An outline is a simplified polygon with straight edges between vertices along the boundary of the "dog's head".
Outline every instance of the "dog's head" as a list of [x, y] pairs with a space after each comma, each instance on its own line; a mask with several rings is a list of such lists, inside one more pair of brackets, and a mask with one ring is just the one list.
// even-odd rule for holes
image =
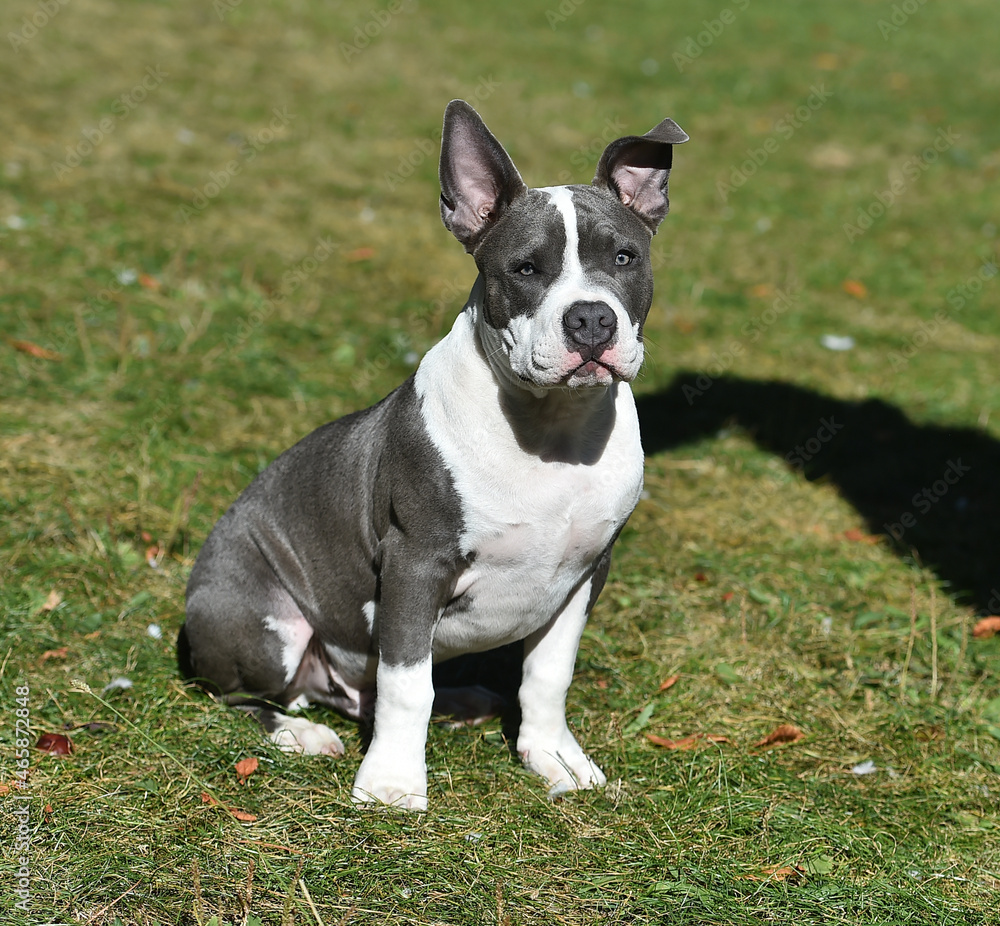
[[475, 305], [477, 328], [494, 369], [500, 362], [513, 383], [535, 392], [549, 388], [603, 385], [635, 379], [643, 360], [642, 327], [651, 304], [653, 285], [649, 256], [650, 239], [668, 211], [667, 185], [672, 161], [672, 146], [689, 138], [670, 118], [643, 136], [627, 136], [611, 142], [603, 152], [592, 184], [528, 189], [509, 156], [468, 103], [451, 101], [445, 112], [440, 166], [441, 208], [444, 224], [475, 258], [482, 280], [482, 305]]

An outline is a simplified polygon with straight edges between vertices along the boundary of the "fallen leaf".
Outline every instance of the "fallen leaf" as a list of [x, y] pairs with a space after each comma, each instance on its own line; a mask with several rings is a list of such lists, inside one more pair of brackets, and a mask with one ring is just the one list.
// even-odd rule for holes
[[866, 298], [868, 294], [867, 286], [862, 281], [851, 279], [845, 279], [842, 284], [843, 290], [849, 295], [860, 300]]
[[49, 612], [55, 609], [63, 600], [62, 596], [57, 590], [53, 589], [49, 593], [40, 610], [43, 612]]
[[609, 688], [609, 683], [607, 679], [602, 679], [596, 680], [596, 686], [598, 689], [605, 690]]
[[41, 736], [36, 744], [36, 748], [43, 752], [45, 752], [55, 755], [70, 755], [73, 751], [73, 747], [72, 743], [68, 737], [62, 734], [52, 733], [46, 733]]
[[345, 256], [345, 260], [349, 262], [357, 262], [370, 259], [375, 256], [375, 249], [371, 247], [361, 247], [348, 252]]
[[657, 690], [660, 692], [666, 691], [675, 685], [679, 679], [679, 675], [676, 674], [669, 677], [662, 682]]
[[1000, 616], [989, 616], [981, 619], [977, 622], [973, 630], [973, 636], [978, 639], [986, 639], [991, 637], [1000, 632]]
[[139, 284], [143, 287], [154, 291], [158, 291], [161, 289], [162, 285], [160, 281], [151, 275], [143, 273], [139, 275], [138, 280]]
[[708, 580], [707, 575], [703, 572], [696, 572], [694, 576], [695, 580], [700, 582], [704, 582]]
[[53, 814], [53, 809], [50, 804], [46, 804], [43, 809], [43, 813], [49, 815]]
[[869, 534], [860, 529], [852, 528], [844, 532], [843, 536], [850, 541], [871, 544], [876, 544], [881, 539], [877, 536]]
[[721, 599], [725, 602], [730, 602], [735, 596], [734, 592], [730, 591], [723, 594]]
[[68, 646], [64, 646], [56, 649], [45, 651], [40, 658], [40, 662], [43, 663], [51, 658], [56, 659], [65, 659], [68, 655]]
[[244, 822], [253, 822], [257, 820], [257, 816], [251, 813], [227, 806], [223, 804], [206, 792], [201, 792], [201, 798], [202, 802], [212, 805], [217, 805], [228, 811], [237, 819]]
[[245, 783], [248, 778], [258, 769], [259, 761], [256, 757], [251, 756], [243, 759], [236, 763], [235, 768], [241, 783]]
[[8, 343], [17, 350], [39, 359], [54, 361], [62, 361], [61, 355], [54, 351], [42, 347], [29, 341], [13, 339], [7, 338]]
[[770, 734], [754, 744], [754, 748], [769, 748], [779, 745], [793, 743], [804, 738], [805, 734], [801, 730], [794, 726], [789, 724], [781, 724]]
[[703, 744], [714, 743], [729, 743], [729, 738], [725, 736], [712, 734], [696, 734], [676, 740], [672, 740], [653, 734], [645, 734], [647, 739], [654, 745], [667, 749], [686, 750], [694, 749]]
[[8, 785], [4, 784], [0, 784], [0, 796], [4, 796], [9, 793], [11, 789]]
[[765, 866], [761, 871], [761, 875], [749, 875], [745, 876], [748, 880], [769, 881], [777, 881], [796, 880], [802, 877], [805, 872], [803, 869], [797, 866]]

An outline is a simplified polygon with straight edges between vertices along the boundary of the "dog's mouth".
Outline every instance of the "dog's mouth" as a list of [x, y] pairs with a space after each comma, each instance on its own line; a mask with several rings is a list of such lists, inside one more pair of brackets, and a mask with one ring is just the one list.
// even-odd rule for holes
[[609, 385], [624, 378], [616, 367], [600, 359], [591, 358], [586, 360], [567, 374], [565, 378], [565, 384], [570, 386]]

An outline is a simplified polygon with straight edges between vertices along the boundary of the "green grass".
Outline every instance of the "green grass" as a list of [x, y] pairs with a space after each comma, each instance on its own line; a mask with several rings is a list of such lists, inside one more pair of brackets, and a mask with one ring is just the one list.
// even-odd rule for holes
[[[998, 279], [976, 277], [997, 254], [999, 142], [994, 3], [923, 4], [893, 32], [891, 3], [731, 2], [732, 22], [703, 35], [725, 4], [583, 3], [561, 6], [455, 3], [362, 4], [72, 0], [20, 43], [39, 4], [17, 0], [0, 11], [0, 303], [4, 322], [0, 353], [0, 783], [14, 781], [16, 686], [29, 685], [32, 732], [70, 732], [73, 756], [30, 755], [30, 867], [31, 923], [562, 924], [996, 924], [1000, 895], [1000, 640], [971, 637], [977, 615], [1000, 609], [1000, 469]], [[443, 105], [454, 96], [473, 100], [531, 184], [588, 181], [607, 138], [674, 117], [692, 137], [675, 155], [670, 215], [656, 240], [657, 294], [647, 327], [647, 364], [637, 387], [647, 453], [647, 494], [620, 539], [611, 576], [582, 644], [569, 706], [571, 722], [612, 783], [553, 803], [509, 754], [500, 723], [429, 735], [431, 810], [419, 815], [355, 811], [347, 796], [361, 753], [355, 725], [316, 710], [342, 733], [348, 753], [341, 761], [287, 757], [265, 745], [250, 722], [180, 683], [172, 654], [188, 570], [211, 525], [259, 469], [312, 427], [381, 398], [449, 327], [473, 281], [473, 265], [437, 219], [436, 148]], [[0, 899], [11, 910], [20, 860], [11, 836], [0, 859]], [[674, 739], [702, 732], [729, 738], [692, 752], [655, 748], [644, 734]], [[753, 746], [782, 722], [802, 728], [805, 739], [770, 751]], [[947, 129], [953, 136], [925, 169], [914, 161]], [[838, 354], [821, 346], [823, 334], [853, 336], [855, 348]], [[957, 459], [969, 470], [939, 494], [933, 488]], [[241, 785], [234, 764], [253, 754], [261, 768]], [[0, 796], [0, 813], [17, 828], [15, 791]], [[896, 182], [895, 202], [880, 215], [872, 203]], [[28, 341], [59, 355], [40, 360], [15, 344]], [[135, 685], [95, 697], [108, 682], [119, 675]], [[257, 816], [241, 823], [224, 806]]]

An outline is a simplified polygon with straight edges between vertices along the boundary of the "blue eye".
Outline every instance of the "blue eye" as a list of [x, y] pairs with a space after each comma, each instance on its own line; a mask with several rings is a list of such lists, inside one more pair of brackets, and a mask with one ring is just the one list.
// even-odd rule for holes
[[615, 257], [615, 264], [618, 266], [626, 266], [632, 263], [635, 258], [635, 255], [623, 249], [618, 251]]
[[522, 275], [527, 276], [533, 275], [536, 271], [535, 266], [530, 262], [524, 262], [516, 268], [516, 271]]

